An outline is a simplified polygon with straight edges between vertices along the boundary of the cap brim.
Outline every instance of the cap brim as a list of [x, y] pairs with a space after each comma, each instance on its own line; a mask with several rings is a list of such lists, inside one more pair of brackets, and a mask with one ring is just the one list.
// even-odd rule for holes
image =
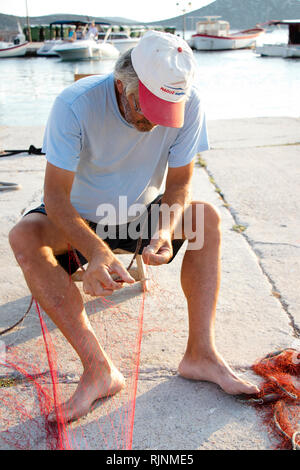
[[159, 98], [151, 92], [145, 87], [141, 81], [139, 81], [139, 100], [141, 109], [144, 116], [152, 123], [168, 127], [181, 128], [184, 122], [184, 118], [185, 100], [178, 102], [170, 102]]

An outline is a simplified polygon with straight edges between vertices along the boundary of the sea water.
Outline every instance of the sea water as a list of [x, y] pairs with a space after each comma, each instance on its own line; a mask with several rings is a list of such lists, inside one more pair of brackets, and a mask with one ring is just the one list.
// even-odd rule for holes
[[[254, 50], [242, 50], [215, 52], [200, 52], [194, 51], [197, 67], [196, 83], [200, 90], [208, 119], [212, 120], [264, 116], [300, 116], [300, 59], [267, 58], [256, 55]], [[89, 61], [65, 62], [56, 57], [34, 57], [30, 58], [22, 58], [0, 59], [0, 126], [45, 126], [54, 99], [64, 88], [73, 83], [75, 73], [108, 73], [113, 70], [114, 62], [110, 61]], [[281, 30], [266, 34], [259, 42], [287, 42], [287, 30]], [[187, 32], [186, 39], [192, 34]]]

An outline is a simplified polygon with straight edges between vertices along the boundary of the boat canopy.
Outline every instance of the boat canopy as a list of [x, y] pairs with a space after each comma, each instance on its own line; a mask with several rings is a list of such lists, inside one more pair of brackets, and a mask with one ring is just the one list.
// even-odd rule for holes
[[[54, 25], [83, 25], [81, 26], [89, 24], [94, 20], [89, 21], [71, 20], [58, 20], [51, 23], [50, 22], [50, 27]], [[104, 22], [94, 21], [95, 24], [104, 25], [109, 25], [112, 23], [106, 22]]]
[[281, 24], [288, 25], [292, 24], [292, 25], [296, 24], [300, 24], [300, 19], [296, 19], [294, 20], [273, 20], [268, 23], [271, 24]]
[[199, 34], [219, 36], [227, 36], [229, 33], [230, 25], [228, 21], [220, 20], [219, 21], [220, 16], [207, 16], [199, 19], [201, 20], [197, 22], [196, 27], [196, 33]]
[[273, 20], [267, 23], [270, 25], [285, 25], [289, 27], [289, 39], [288, 44], [293, 45], [299, 45], [300, 43], [300, 19], [297, 19], [293, 20]]

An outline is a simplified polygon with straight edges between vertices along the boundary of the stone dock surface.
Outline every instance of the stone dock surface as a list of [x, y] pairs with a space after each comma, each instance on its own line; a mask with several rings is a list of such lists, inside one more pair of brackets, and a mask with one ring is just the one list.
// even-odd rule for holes
[[[300, 119], [283, 117], [216, 121], [208, 122], [211, 150], [202, 154], [195, 167], [193, 182], [193, 199], [211, 202], [219, 209], [222, 219], [222, 280], [216, 320], [216, 341], [219, 350], [238, 374], [259, 383], [260, 379], [251, 372], [250, 367], [255, 361], [270, 352], [287, 347], [299, 348], [300, 326], [300, 232]], [[171, 265], [148, 269], [152, 284], [151, 292], [145, 295], [144, 323], [132, 445], [132, 449], [200, 449], [273, 449], [274, 443], [256, 410], [227, 395], [217, 386], [210, 383], [185, 380], [177, 374], [177, 367], [184, 352], [187, 335], [187, 314], [185, 300], [180, 287], [180, 268], [184, 250], [181, 251]], [[0, 158], [0, 181], [19, 183], [21, 189], [17, 191], [0, 191], [0, 270], [1, 276], [0, 299], [0, 330], [9, 326], [21, 317], [29, 302], [30, 295], [20, 270], [10, 250], [7, 237], [9, 231], [27, 209], [39, 203], [42, 192], [45, 157], [22, 155]], [[107, 426], [107, 413], [113, 416], [112, 407], [100, 406], [87, 416], [71, 426], [74, 433], [80, 428], [81, 437], [77, 437], [75, 448], [84, 448], [81, 438], [88, 448], [123, 447], [103, 439], [98, 423]], [[41, 356], [41, 332], [34, 309], [20, 327], [0, 338], [7, 344], [17, 345], [27, 358]], [[60, 371], [67, 377], [75, 377], [72, 383], [63, 383], [67, 396], [73, 391], [81, 369], [80, 363], [49, 319], [47, 324], [59, 353]], [[31, 143], [40, 148], [44, 128], [20, 128], [0, 127], [0, 149], [27, 149]], [[135, 318], [139, 311], [142, 298], [139, 287], [135, 285], [113, 295], [111, 300]], [[1, 425], [0, 432], [0, 449], [13, 448], [11, 441], [1, 439], [11, 429], [20, 431], [20, 423], [10, 420], [9, 411], [0, 400]], [[100, 318], [96, 312], [89, 317], [96, 331], [101, 331]], [[26, 395], [26, 388], [16, 384], [11, 393]], [[43, 448], [43, 443], [32, 440], [31, 448]], [[119, 342], [120, 357], [127, 346]]]

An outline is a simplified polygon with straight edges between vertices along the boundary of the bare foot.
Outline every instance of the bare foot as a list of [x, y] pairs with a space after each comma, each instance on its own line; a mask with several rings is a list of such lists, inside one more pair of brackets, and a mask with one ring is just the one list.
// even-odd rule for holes
[[251, 383], [240, 378], [236, 375], [225, 361], [217, 354], [211, 358], [202, 358], [197, 360], [189, 359], [186, 354], [180, 363], [178, 370], [179, 374], [184, 377], [190, 379], [208, 381], [218, 384], [226, 393], [234, 395], [243, 394], [254, 394], [259, 392], [259, 388]]
[[59, 406], [57, 412], [52, 412], [48, 417], [48, 421], [54, 423], [58, 421], [61, 422], [69, 422], [80, 418], [88, 413], [93, 403], [98, 399], [116, 394], [118, 392], [125, 386], [125, 380], [122, 374], [113, 366], [110, 371], [110, 372], [101, 370], [97, 375], [94, 370], [92, 371], [84, 372], [76, 390], [72, 397], [65, 403]]

